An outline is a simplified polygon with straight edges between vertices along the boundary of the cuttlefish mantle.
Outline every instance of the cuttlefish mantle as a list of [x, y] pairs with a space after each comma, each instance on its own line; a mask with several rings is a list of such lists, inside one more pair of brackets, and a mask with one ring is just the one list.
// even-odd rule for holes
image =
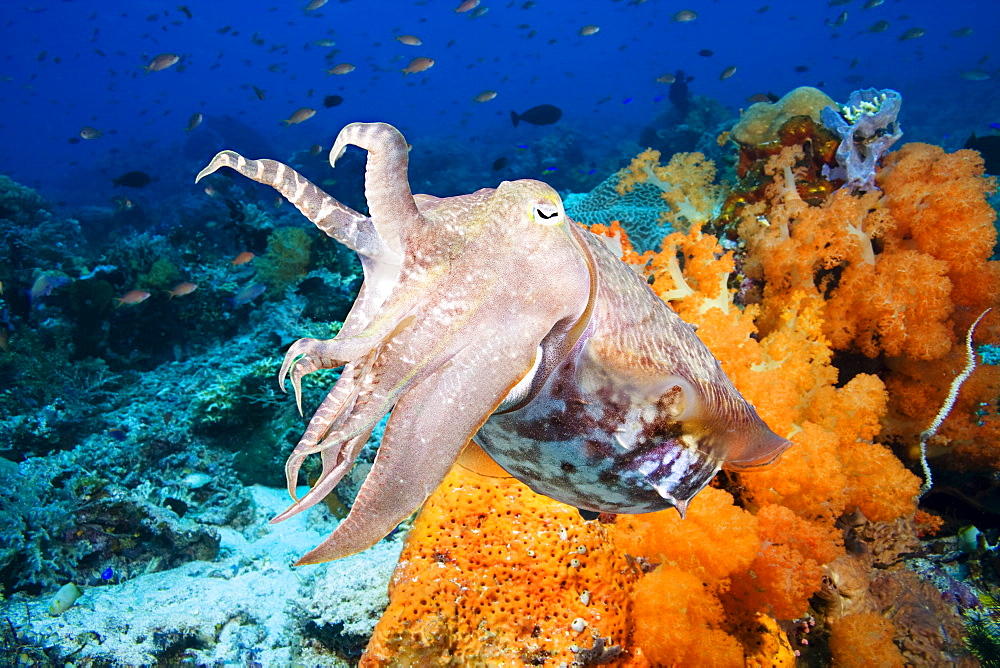
[[[791, 444], [771, 431], [723, 374], [719, 363], [686, 324], [651, 291], [647, 284], [593, 235], [567, 217], [560, 197], [549, 185], [533, 180], [505, 181], [496, 188], [448, 198], [412, 194], [407, 180], [407, 145], [398, 130], [384, 123], [354, 123], [341, 130], [329, 155], [332, 166], [348, 144], [368, 150], [365, 190], [370, 216], [363, 215], [338, 202], [284, 164], [269, 160], [248, 160], [230, 150], [218, 153], [196, 180], [227, 166], [280, 192], [323, 232], [358, 253], [365, 273], [362, 288], [338, 335], [331, 340], [301, 339], [289, 349], [278, 376], [281, 386], [289, 378], [301, 411], [301, 378], [317, 370], [344, 366], [339, 379], [317, 409], [286, 465], [286, 480], [294, 504], [273, 521], [281, 521], [321, 501], [346, 474], [377, 423], [391, 412], [376, 458], [350, 512], [333, 533], [297, 563], [317, 563], [356, 553], [376, 543], [425, 502], [472, 438], [506, 471], [539, 493], [589, 511], [637, 514], [676, 506], [681, 512], [722, 466], [743, 470], [772, 463]], [[323, 473], [307, 494], [296, 497], [297, 475], [305, 457], [320, 453]]]

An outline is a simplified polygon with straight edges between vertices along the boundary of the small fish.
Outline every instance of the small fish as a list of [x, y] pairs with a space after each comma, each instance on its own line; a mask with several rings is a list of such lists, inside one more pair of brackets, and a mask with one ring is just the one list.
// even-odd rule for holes
[[190, 282], [182, 282], [179, 283], [171, 289], [166, 291], [170, 295], [169, 299], [176, 297], [184, 296], [190, 294], [196, 290], [198, 285]]
[[844, 11], [834, 20], [832, 21], [828, 19], [826, 20], [826, 24], [831, 27], [837, 28], [843, 26], [846, 22], [848, 18], [848, 12]]
[[873, 33], [881, 33], [886, 31], [890, 27], [890, 23], [886, 20], [881, 20], [874, 23], [868, 27], [867, 31]]
[[989, 73], [981, 70], [972, 70], [968, 71], [964, 71], [961, 75], [964, 79], [972, 81], [982, 81], [990, 79], [991, 77]]
[[804, 73], [808, 71], [809, 67], [805, 65], [799, 65], [795, 67], [794, 66], [794, 71], [798, 73]]
[[493, 99], [497, 96], [497, 92], [494, 90], [485, 90], [473, 98], [473, 101], [477, 103], [483, 103], [489, 101]]
[[416, 73], [423, 72], [431, 68], [435, 64], [435, 60], [425, 57], [419, 57], [413, 59], [407, 66], [407, 67], [401, 70], [403, 72], [404, 76], [411, 73]]
[[312, 11], [320, 8], [326, 4], [328, 0], [311, 0], [305, 8], [305, 11]]
[[203, 119], [203, 113], [194, 113], [190, 118], [186, 128], [186, 132], [190, 132], [196, 128], [202, 123]]
[[205, 194], [214, 199], [218, 197], [218, 192], [212, 185], [207, 185], [204, 189]]
[[118, 302], [118, 306], [129, 305], [129, 306], [136, 305], [143, 302], [151, 296], [151, 293], [145, 290], [135, 289], [128, 292], [120, 298], [114, 298], [114, 301]]
[[400, 42], [405, 45], [414, 46], [419, 46], [423, 44], [422, 40], [417, 37], [413, 35], [401, 35], [396, 37], [396, 40]]
[[737, 70], [737, 66], [733, 65], [728, 67], [721, 72], [719, 76], [719, 80], [725, 80], [731, 77], [735, 74]]
[[864, 4], [862, 8], [866, 10], [877, 7], [883, 4], [885, 0], [867, 0]]
[[71, 279], [65, 276], [54, 274], [42, 273], [34, 282], [29, 293], [29, 298], [32, 302], [37, 299], [51, 295], [52, 291], [71, 282]]
[[462, 13], [467, 12], [475, 8], [480, 4], [480, 0], [465, 0], [453, 11], [456, 13]]
[[255, 256], [254, 252], [247, 251], [243, 251], [236, 256], [231, 262], [232, 266], [238, 266], [246, 264], [253, 260]]
[[252, 284], [244, 288], [231, 299], [232, 306], [239, 306], [251, 302], [266, 291], [266, 285], [258, 283], [256, 284]]
[[116, 204], [116, 212], [127, 211], [133, 209], [135, 205], [132, 200], [124, 196], [118, 195], [111, 199]]
[[926, 34], [926, 29], [918, 27], [914, 27], [907, 30], [898, 38], [900, 42], [909, 40], [916, 39]]
[[119, 428], [113, 428], [108, 431], [108, 435], [117, 441], [122, 442], [127, 439], [127, 433], [123, 430]]
[[114, 578], [114, 571], [111, 567], [107, 567], [100, 575], [102, 580], [107, 582]]
[[113, 186], [118, 187], [123, 186], [133, 188], [142, 188], [152, 183], [154, 179], [145, 172], [136, 170], [127, 173], [117, 178], [112, 179]]
[[690, 22], [695, 20], [698, 18], [696, 12], [689, 10], [682, 10], [677, 12], [672, 16], [672, 20], [676, 22]]
[[672, 73], [668, 73], [656, 78], [656, 82], [660, 83], [669, 84], [673, 84], [676, 80], [676, 76]]
[[325, 108], [331, 108], [340, 105], [344, 100], [343, 96], [335, 95], [329, 95], [324, 97], [323, 104]]
[[562, 110], [553, 105], [543, 104], [532, 108], [520, 114], [510, 111], [513, 126], [516, 127], [522, 121], [535, 125], [548, 125], [556, 122], [562, 117]]
[[355, 65], [348, 63], [340, 63], [327, 70], [326, 69], [327, 74], [338, 75], [343, 75], [352, 72], [356, 69]]
[[167, 69], [178, 63], [180, 59], [178, 55], [171, 53], [159, 55], [152, 60], [149, 65], [144, 68], [148, 74], [149, 72], [160, 71]]
[[297, 109], [288, 119], [281, 121], [287, 126], [301, 123], [311, 118], [316, 114], [316, 110], [312, 108], [304, 108]]
[[700, 56], [705, 57], [710, 57], [714, 55], [713, 51], [709, 49], [703, 49], [698, 52], [699, 57]]
[[336, 42], [332, 39], [319, 39], [314, 42], [314, 46], [325, 47], [330, 47], [335, 46]]
[[965, 37], [970, 35], [973, 33], [973, 29], [970, 27], [962, 27], [964, 28], [957, 29], [951, 32], [950, 34], [955, 37]]
[[318, 156], [322, 154], [324, 150], [323, 146], [319, 144], [315, 144], [310, 147], [309, 152], [313, 157]]
[[599, 26], [595, 25], [586, 25], [579, 30], [579, 35], [584, 36], [588, 36], [596, 34], [600, 30]]
[[97, 129], [90, 126], [85, 126], [81, 129], [79, 134], [81, 138], [88, 140], [95, 139], [99, 138], [103, 136], [103, 132]]
[[508, 161], [506, 157], [500, 157], [493, 162], [492, 167], [493, 171], [498, 171], [502, 169], [506, 166]]
[[185, 5], [179, 5], [178, 4], [177, 9], [185, 14], [188, 19], [193, 19], [192, 14], [188, 7]]
[[475, 9], [469, 13], [469, 18], [473, 19], [481, 17], [486, 14], [489, 10], [489, 8], [485, 6], [480, 6]]

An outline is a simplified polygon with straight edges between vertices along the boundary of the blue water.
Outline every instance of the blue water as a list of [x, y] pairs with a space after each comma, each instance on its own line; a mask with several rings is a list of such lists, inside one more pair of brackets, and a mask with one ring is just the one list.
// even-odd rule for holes
[[[627, 158], [643, 126], [668, 108], [667, 86], [654, 79], [680, 69], [693, 76], [691, 93], [715, 98], [736, 114], [752, 95], [814, 84], [839, 101], [862, 87], [893, 88], [902, 92], [904, 141], [921, 140], [958, 148], [972, 131], [990, 134], [990, 123], [1000, 122], [1000, 55], [996, 47], [1000, 16], [996, 2], [892, 1], [864, 10], [863, 0], [835, 3], [780, 0], [701, 2], [556, 0], [485, 2], [486, 14], [455, 13], [456, 1], [334, 1], [307, 13], [303, 1], [242, 2], [188, 0], [189, 19], [176, 2], [101, 2], [30, 0], [4, 3], [0, 40], [4, 53], [0, 69], [0, 171], [64, 204], [107, 204], [116, 193], [109, 180], [137, 168], [158, 179], [150, 192], [164, 196], [182, 187], [197, 192], [190, 178], [222, 144], [253, 156], [285, 160], [317, 143], [328, 149], [340, 128], [352, 121], [386, 121], [399, 127], [414, 146], [414, 165], [425, 148], [447, 162], [450, 147], [457, 163], [478, 169], [467, 190], [493, 185], [502, 178], [547, 177], [545, 173], [499, 173], [492, 182], [481, 182], [496, 158], [577, 132], [583, 153], [554, 166], [558, 169], [594, 170], [594, 185]], [[551, 103], [565, 112], [554, 126], [511, 125], [509, 113]], [[177, 53], [181, 62], [166, 70], [147, 74], [142, 68], [160, 53]], [[434, 59], [435, 65], [425, 72], [405, 76], [399, 71], [418, 55]], [[450, 195], [459, 186], [427, 178], [415, 189]], [[319, 110], [304, 123], [287, 127], [281, 122], [302, 106]], [[102, 131], [101, 138], [70, 143], [86, 125]], [[204, 125], [189, 137], [184, 128], [197, 111], [205, 115]], [[324, 70], [346, 61], [357, 67], [347, 75], [327, 75]], [[682, 8], [697, 12], [697, 20], [677, 23], [671, 17]], [[406, 46], [394, 38], [404, 33], [419, 36], [423, 46]], [[477, 104], [472, 98], [488, 88], [498, 92], [494, 100]], [[899, 37], [910, 28], [926, 28], [923, 37], [901, 41]], [[326, 95], [341, 95], [345, 102], [333, 108], [322, 107]], [[967, 80], [962, 72], [982, 71], [989, 80]], [[868, 31], [881, 19], [890, 22], [885, 32]], [[720, 81], [720, 74], [729, 66], [738, 67], [734, 76]], [[586, 24], [601, 28], [592, 36], [578, 34]], [[331, 48], [315, 45], [324, 38], [336, 42]], [[952, 32], [969, 27], [972, 34], [955, 37]]]

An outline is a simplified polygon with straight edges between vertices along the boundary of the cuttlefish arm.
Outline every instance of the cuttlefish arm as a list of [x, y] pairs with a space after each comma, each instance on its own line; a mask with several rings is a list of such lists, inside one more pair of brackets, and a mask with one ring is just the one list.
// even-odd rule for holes
[[[372, 218], [357, 218], [313, 192], [293, 170], [267, 161], [248, 161], [223, 153], [208, 167], [229, 166], [298, 200], [308, 191], [318, 204], [298, 207], [317, 224], [336, 231], [331, 235], [358, 251], [365, 268], [365, 284], [339, 335], [330, 341], [303, 340], [292, 346], [282, 368], [282, 379], [289, 374], [296, 389], [305, 373], [342, 364], [345, 371], [310, 423], [285, 468], [292, 496], [302, 459], [321, 452], [324, 471], [313, 489], [275, 520], [281, 520], [314, 505], [342, 478], [378, 420], [392, 411], [376, 460], [349, 514], [338, 529], [300, 564], [338, 558], [370, 547], [416, 509], [439, 483], [473, 435], [502, 403], [519, 403], [532, 393], [536, 375], [548, 373], [586, 328], [595, 285], [585, 255], [573, 238], [558, 193], [537, 181], [504, 182], [500, 187], [453, 198], [413, 197], [406, 179], [406, 144], [399, 132], [386, 124], [355, 124], [343, 129], [330, 154], [333, 161], [349, 143], [369, 150], [365, 189]], [[362, 253], [374, 245], [377, 252]]]

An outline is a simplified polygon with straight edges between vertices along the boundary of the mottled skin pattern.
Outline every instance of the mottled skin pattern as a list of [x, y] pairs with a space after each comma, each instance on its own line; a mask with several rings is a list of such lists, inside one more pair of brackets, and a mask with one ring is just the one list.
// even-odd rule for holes
[[[407, 178], [407, 149], [402, 135], [390, 125], [357, 123], [344, 127], [330, 152], [332, 165], [349, 143], [369, 151], [365, 187], [371, 217], [366, 217], [334, 200], [287, 166], [270, 160], [248, 160], [231, 151], [220, 152], [196, 178], [200, 179], [224, 166], [276, 189], [327, 234], [359, 253], [365, 274], [363, 287], [338, 336], [330, 340], [301, 339], [289, 349], [279, 374], [281, 385], [289, 375], [301, 410], [301, 377], [318, 369], [345, 366], [338, 381], [317, 410], [286, 466], [287, 486], [295, 503], [273, 521], [280, 521], [321, 501], [347, 472], [379, 419], [392, 411], [377, 457], [346, 520], [321, 544], [298, 563], [319, 563], [365, 550], [423, 504], [473, 437], [507, 471], [544, 495], [590, 510], [617, 513], [684, 507], [724, 464], [743, 469], [772, 462], [789, 444], [769, 430], [723, 374], [718, 363], [694, 334], [636, 275], [591, 234], [567, 218], [559, 195], [545, 183], [523, 179], [451, 199], [411, 194]], [[314, 487], [299, 500], [294, 495], [303, 458], [320, 452], [324, 470]]]

